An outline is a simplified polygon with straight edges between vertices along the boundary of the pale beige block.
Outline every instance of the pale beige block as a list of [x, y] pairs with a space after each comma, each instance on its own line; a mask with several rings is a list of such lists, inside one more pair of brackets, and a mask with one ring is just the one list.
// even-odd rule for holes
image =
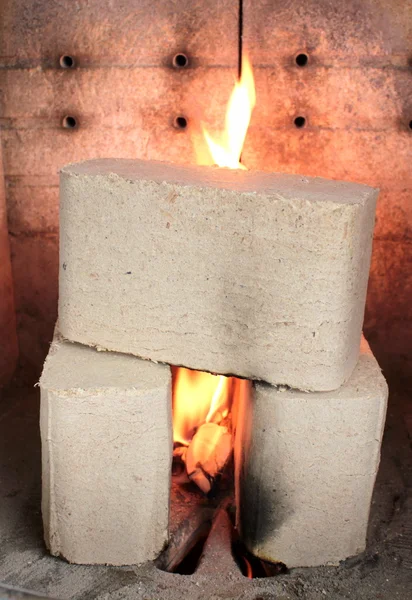
[[285, 563], [289, 567], [335, 564], [364, 550], [371, 498], [379, 463], [381, 442], [385, 420], [388, 390], [383, 375], [366, 342], [363, 340], [359, 361], [349, 381], [335, 392], [307, 393], [291, 390], [284, 391], [266, 384], [256, 383], [253, 392], [253, 399], [246, 399], [241, 407], [236, 447], [236, 492], [238, 508], [238, 525], [248, 549], [261, 558]]
[[41, 376], [41, 423], [43, 478], [42, 508], [46, 543], [52, 554], [61, 556], [74, 563], [122, 565], [140, 563], [154, 559], [161, 551], [168, 539], [169, 501], [172, 448], [171, 399], [171, 376], [169, 367], [114, 353], [102, 352], [55, 338]]
[[60, 284], [59, 317], [62, 334], [69, 339], [154, 360], [219, 373], [229, 373], [273, 383], [285, 383], [301, 389], [330, 390], [338, 387], [350, 376], [358, 357], [370, 258], [377, 191], [362, 185], [302, 177], [206, 167], [185, 167], [164, 163], [113, 159], [89, 161], [66, 167], [61, 173]]

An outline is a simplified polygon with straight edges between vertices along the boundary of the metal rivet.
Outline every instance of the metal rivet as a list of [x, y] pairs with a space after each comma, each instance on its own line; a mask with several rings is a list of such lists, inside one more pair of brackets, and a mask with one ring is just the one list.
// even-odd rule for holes
[[300, 53], [296, 56], [295, 61], [298, 67], [305, 67], [308, 63], [308, 55], [304, 53]]
[[183, 53], [177, 53], [173, 58], [172, 62], [174, 67], [177, 68], [184, 68], [188, 66], [189, 62], [189, 60], [187, 56]]
[[62, 55], [59, 60], [59, 65], [60, 63], [61, 68], [67, 69], [74, 68], [75, 66], [75, 58], [69, 55]]
[[62, 127], [68, 129], [74, 129], [78, 127], [78, 123], [75, 117], [70, 115], [67, 115], [63, 117], [62, 122]]
[[294, 119], [294, 123], [297, 128], [301, 128], [305, 126], [306, 122], [306, 121], [305, 117], [301, 116], [299, 116]]
[[185, 117], [181, 116], [177, 116], [174, 120], [174, 127], [181, 130], [186, 128], [187, 126], [187, 120]]

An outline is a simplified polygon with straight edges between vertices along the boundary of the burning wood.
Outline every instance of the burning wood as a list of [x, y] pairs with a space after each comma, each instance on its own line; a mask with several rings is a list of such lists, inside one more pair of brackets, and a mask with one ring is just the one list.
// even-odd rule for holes
[[[210, 492], [218, 475], [222, 472], [232, 453], [233, 446], [232, 435], [225, 426], [214, 423], [205, 423], [199, 427], [188, 447], [184, 446], [176, 446], [172, 454], [176, 458], [180, 458], [185, 465], [186, 469], [186, 476], [192, 481], [206, 494]], [[181, 474], [179, 478], [183, 482]]]
[[227, 428], [213, 423], [204, 423], [197, 431], [187, 449], [185, 458], [186, 468], [189, 477], [205, 494], [209, 493], [212, 488], [214, 481], [226, 464], [232, 452], [232, 435], [228, 432]]
[[198, 428], [196, 433], [193, 437], [188, 447], [181, 446], [177, 446], [174, 451], [174, 457], [182, 460], [185, 465], [187, 477], [192, 481], [206, 494], [210, 492], [218, 475], [222, 472], [231, 455], [233, 447], [232, 434], [228, 431], [227, 427], [213, 423], [205, 423]]
[[233, 379], [227, 377], [181, 368], [174, 368], [173, 394], [173, 414], [175, 447], [174, 456], [179, 459], [185, 464], [187, 476], [206, 494], [210, 492], [216, 478], [220, 474], [230, 457], [233, 445], [230, 429], [230, 412], [232, 397]]

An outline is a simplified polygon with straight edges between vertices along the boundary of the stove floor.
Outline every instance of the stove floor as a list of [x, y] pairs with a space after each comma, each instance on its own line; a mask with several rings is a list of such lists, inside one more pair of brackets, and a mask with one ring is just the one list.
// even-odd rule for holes
[[[225, 511], [219, 511], [204, 547], [202, 559], [192, 575], [173, 574], [159, 569], [153, 564], [137, 567], [121, 568], [71, 565], [62, 560], [49, 556], [43, 544], [40, 504], [40, 480], [41, 476], [38, 389], [28, 389], [17, 385], [4, 392], [0, 405], [0, 597], [14, 599], [27, 596], [5, 589], [2, 585], [29, 589], [44, 597], [69, 600], [143, 599], [186, 600], [224, 599], [255, 600], [306, 600], [355, 598], [360, 600], [391, 599], [412, 600], [412, 452], [410, 443], [412, 428], [410, 389], [391, 394], [381, 465], [373, 500], [367, 551], [360, 556], [346, 561], [338, 568], [328, 567], [305, 569], [294, 569], [287, 574], [261, 579], [248, 579], [242, 575], [230, 552], [229, 522]], [[186, 501], [182, 495], [183, 508]]]

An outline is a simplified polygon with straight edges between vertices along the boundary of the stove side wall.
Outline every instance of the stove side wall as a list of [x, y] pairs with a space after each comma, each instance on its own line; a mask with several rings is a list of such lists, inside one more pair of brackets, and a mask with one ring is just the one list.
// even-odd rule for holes
[[14, 372], [17, 363], [18, 351], [13, 286], [10, 255], [10, 250], [7, 225], [7, 215], [3, 168], [3, 164], [1, 148], [1, 136], [0, 139], [0, 338], [1, 342], [0, 347], [0, 388], [4, 385], [8, 383]]

